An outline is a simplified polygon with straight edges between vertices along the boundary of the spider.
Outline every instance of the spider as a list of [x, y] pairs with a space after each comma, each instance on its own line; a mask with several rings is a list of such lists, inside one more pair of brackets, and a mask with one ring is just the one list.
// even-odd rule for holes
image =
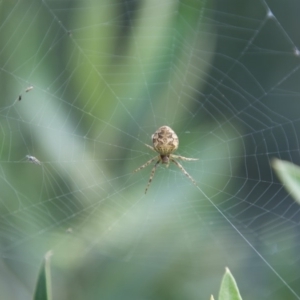
[[156, 168], [160, 162], [168, 167], [171, 160], [177, 167], [179, 167], [182, 172], [197, 186], [196, 182], [194, 180], [186, 171], [181, 164], [174, 159], [178, 159], [186, 161], [192, 161], [199, 160], [196, 158], [188, 158], [181, 156], [172, 154], [172, 152], [176, 150], [179, 145], [179, 141], [178, 137], [174, 131], [168, 126], [162, 126], [152, 135], [153, 147], [146, 144], [144, 145], [154, 151], [159, 153], [159, 155], [154, 157], [138, 168], [133, 173], [137, 172], [146, 167], [150, 164], [157, 159], [157, 161], [152, 169], [148, 183], [145, 190], [145, 195], [149, 187], [155, 174]]

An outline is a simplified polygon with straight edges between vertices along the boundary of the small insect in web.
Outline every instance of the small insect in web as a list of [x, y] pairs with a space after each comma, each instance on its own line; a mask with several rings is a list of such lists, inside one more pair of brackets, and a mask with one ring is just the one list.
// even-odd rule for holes
[[33, 86], [28, 86], [30, 87], [27, 87], [25, 91], [26, 93], [32, 90], [33, 88]]
[[41, 165], [41, 162], [35, 157], [30, 155], [26, 155], [27, 160], [32, 163], [34, 164]]
[[[26, 88], [25, 91], [27, 93], [33, 89], [33, 86], [30, 86]], [[22, 99], [22, 95], [21, 93], [18, 97], [18, 98], [14, 103], [18, 100], [19, 101], [23, 100]]]
[[176, 159], [187, 161], [192, 161], [199, 160], [196, 158], [188, 158], [178, 155], [171, 154], [179, 147], [179, 141], [178, 137], [174, 131], [168, 126], [162, 126], [152, 135], [153, 147], [146, 144], [144, 145], [154, 151], [159, 153], [159, 155], [153, 158], [148, 161], [143, 165], [135, 170], [134, 173], [139, 171], [147, 166], [157, 159], [157, 161], [152, 169], [148, 183], [145, 190], [145, 194], [146, 194], [154, 176], [157, 167], [159, 163], [166, 164], [167, 168], [170, 162], [174, 163], [197, 187], [197, 185], [195, 181], [187, 172], [180, 163], [175, 160]]
[[66, 231], [66, 233], [71, 234], [73, 233], [73, 230], [70, 226]]

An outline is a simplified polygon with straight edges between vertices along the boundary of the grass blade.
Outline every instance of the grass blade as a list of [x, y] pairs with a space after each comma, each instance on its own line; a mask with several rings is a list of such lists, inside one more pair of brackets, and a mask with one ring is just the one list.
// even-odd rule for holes
[[39, 273], [37, 282], [34, 295], [33, 300], [52, 300], [52, 295], [51, 276], [50, 263], [50, 259], [52, 255], [52, 251], [48, 251], [45, 256]]

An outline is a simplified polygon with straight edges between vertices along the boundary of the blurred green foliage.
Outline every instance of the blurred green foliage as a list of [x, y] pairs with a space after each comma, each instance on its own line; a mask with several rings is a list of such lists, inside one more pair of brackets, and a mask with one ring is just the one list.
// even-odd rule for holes
[[[203, 89], [210, 74], [216, 48], [214, 14], [214, 3], [210, 1], [185, 0], [181, 1], [51, 1], [5, 1], [1, 3], [0, 20], [0, 58], [1, 112], [0, 249], [2, 256], [0, 272], [0, 288], [4, 299], [31, 299], [41, 256], [49, 249], [53, 249], [53, 299], [208, 299], [211, 293], [216, 294], [221, 270], [226, 265], [243, 273], [253, 252], [240, 239], [228, 221], [222, 218], [212, 203], [226, 210], [226, 200], [239, 202], [231, 193], [232, 186], [228, 177], [233, 177], [239, 166], [245, 145], [240, 137], [244, 129], [239, 119], [223, 122], [228, 117], [223, 107], [217, 108], [215, 114], [202, 109], [205, 101], [215, 103], [213, 98], [206, 98]], [[171, 168], [158, 170], [148, 194], [144, 197], [144, 189], [150, 174], [150, 167], [135, 176], [131, 172], [153, 155], [143, 144], [151, 142], [151, 134], [161, 125], [170, 125], [180, 137], [179, 154], [189, 157], [199, 157], [199, 163], [187, 165], [187, 170], [199, 184], [198, 190], [180, 172]], [[26, 155], [33, 155], [42, 162], [41, 167], [26, 161]], [[254, 292], [246, 280], [241, 286], [249, 292]], [[268, 279], [273, 287], [279, 282], [272, 275]], [[29, 92], [24, 92], [31, 84], [35, 88]], [[237, 97], [229, 97], [233, 103], [238, 102]], [[258, 295], [264, 287], [255, 290]]]

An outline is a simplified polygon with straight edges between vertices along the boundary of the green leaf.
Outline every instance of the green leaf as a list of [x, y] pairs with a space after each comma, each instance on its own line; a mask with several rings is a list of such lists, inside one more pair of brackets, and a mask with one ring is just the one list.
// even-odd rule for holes
[[219, 294], [219, 300], [242, 300], [242, 298], [239, 292], [236, 282], [229, 269], [227, 267], [225, 273], [226, 274], [224, 274]]
[[300, 204], [300, 167], [290, 162], [277, 159], [274, 159], [271, 163], [271, 164], [277, 175], [280, 181], [281, 181], [285, 188], [298, 203]]
[[51, 278], [50, 263], [50, 259], [52, 255], [52, 251], [48, 251], [45, 256], [40, 270], [34, 295], [33, 300], [51, 300], [52, 298]]

